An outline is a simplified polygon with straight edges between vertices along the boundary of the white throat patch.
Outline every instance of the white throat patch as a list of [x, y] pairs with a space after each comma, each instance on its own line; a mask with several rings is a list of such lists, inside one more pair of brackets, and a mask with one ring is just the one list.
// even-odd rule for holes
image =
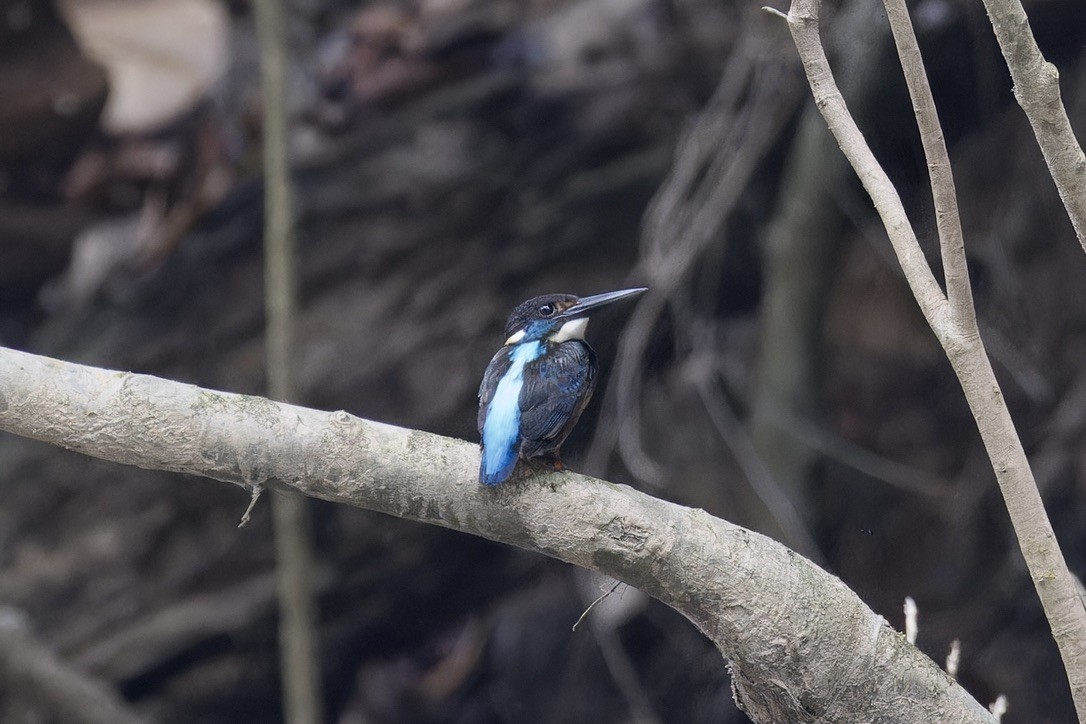
[[525, 334], [525, 330], [521, 329], [509, 337], [504, 343], [506, 346], [511, 345], [517, 344], [524, 338]]
[[580, 340], [584, 339], [587, 326], [589, 320], [585, 317], [568, 321], [563, 324], [550, 338], [551, 342], [560, 343], [576, 339]]

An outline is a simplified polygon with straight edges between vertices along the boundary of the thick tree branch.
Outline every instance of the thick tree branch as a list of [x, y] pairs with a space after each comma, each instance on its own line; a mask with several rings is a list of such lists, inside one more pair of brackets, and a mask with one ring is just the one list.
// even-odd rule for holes
[[1086, 157], [1075, 136], [1061, 98], [1058, 70], [1046, 60], [1038, 47], [1024, 9], [1019, 0], [983, 0], [1012, 78], [1015, 96], [1027, 116], [1082, 246], [1086, 251]]
[[535, 551], [624, 580], [682, 612], [731, 660], [737, 699], [756, 722], [992, 722], [990, 714], [836, 578], [772, 540], [696, 510], [659, 500], [629, 488], [571, 473], [554, 473], [491, 489], [477, 484], [478, 447], [465, 442], [355, 418], [344, 412], [321, 412], [253, 397], [211, 391], [142, 375], [112, 372], [0, 348], [0, 429], [70, 448], [100, 458], [148, 468], [191, 473], [246, 486], [276, 480], [304, 494], [459, 530]]
[[[960, 382], [986, 448], [1026, 562], [1062, 656], [1080, 720], [1086, 721], [1086, 614], [1044, 508], [1033, 474], [977, 329], [974, 311], [960, 307], [968, 300], [966, 288], [948, 301], [936, 283], [895, 189], [864, 140], [837, 87], [823, 49], [818, 24], [819, 0], [793, 0], [787, 20], [818, 106], [829, 127], [872, 198], [922, 312], [941, 343]], [[922, 132], [931, 132], [938, 121], [924, 97], [927, 85], [919, 80], [924, 68], [916, 65], [919, 55], [900, 0], [884, 0], [895, 23], [894, 31], [906, 72]], [[940, 165], [941, 138], [924, 140], [933, 184], [933, 197], [945, 200], [939, 211], [956, 214], [948, 164]], [[941, 242], [954, 241], [954, 228], [961, 223], [956, 219], [939, 219]], [[949, 255], [948, 268], [964, 263], [955, 248], [944, 248], [944, 260]], [[968, 279], [963, 273], [958, 283], [968, 285]]]

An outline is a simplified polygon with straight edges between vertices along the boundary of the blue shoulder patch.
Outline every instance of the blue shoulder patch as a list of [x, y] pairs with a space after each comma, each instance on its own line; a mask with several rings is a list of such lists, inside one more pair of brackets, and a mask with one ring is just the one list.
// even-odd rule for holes
[[520, 394], [523, 384], [523, 372], [525, 365], [537, 359], [543, 353], [543, 346], [538, 340], [515, 345], [510, 353], [511, 364], [505, 375], [499, 381], [488, 407], [482, 433], [482, 458], [480, 470], [480, 482], [486, 485], [496, 485], [508, 479], [516, 466], [520, 439]]

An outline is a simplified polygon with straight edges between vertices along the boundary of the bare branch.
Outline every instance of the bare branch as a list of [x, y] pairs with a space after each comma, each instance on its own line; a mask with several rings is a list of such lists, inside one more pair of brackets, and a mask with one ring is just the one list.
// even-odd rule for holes
[[113, 372], [0, 349], [0, 429], [126, 464], [196, 474], [245, 486], [275, 480], [304, 494], [455, 529], [532, 550], [623, 580], [682, 612], [731, 660], [737, 701], [758, 722], [992, 721], [991, 715], [927, 657], [909, 644], [836, 578], [772, 540], [699, 511], [663, 501], [626, 487], [571, 473], [550, 473], [492, 489], [477, 484], [478, 446], [466, 442], [358, 419], [343, 412], [329, 413], [132, 374]]
[[915, 645], [918, 632], [918, 608], [915, 601], [912, 597], [907, 596], [904, 600], [905, 634], [906, 638], [910, 643]]
[[820, 0], [793, 0], [788, 24], [803, 63], [817, 106], [871, 198], [885, 226], [908, 283], [929, 323], [942, 325], [947, 311], [947, 301], [929, 266], [906, 214], [896, 189], [868, 146], [847, 107], [832, 73], [822, 45], [818, 26]]
[[913, 106], [927, 163], [936, 216], [947, 296], [959, 322], [975, 327], [976, 323], [953, 176], [942, 130], [909, 14], [904, 0], [883, 0]]
[[247, 526], [250, 521], [250, 516], [263, 492], [264, 488], [263, 484], [257, 484], [252, 487], [250, 501], [243, 514], [239, 522], [238, 527], [241, 528]]
[[944, 668], [950, 676], [956, 679], [958, 674], [961, 654], [961, 645], [960, 640], [956, 638], [951, 643], [946, 659]]
[[1061, 98], [1058, 72], [1055, 66], [1045, 60], [1037, 44], [1020, 0], [983, 0], [1012, 77], [1015, 96], [1028, 118], [1082, 247], [1086, 250], [1086, 157], [1075, 136]]
[[[908, 282], [923, 313], [943, 347], [960, 382], [986, 448], [1022, 552], [1060, 650], [1080, 720], [1086, 721], [1086, 614], [1043, 505], [1033, 474], [977, 329], [974, 314], [960, 315], [942, 294], [923, 255], [897, 193], [864, 140], [835, 83], [821, 41], [818, 23], [819, 0], [794, 0], [789, 15], [789, 25], [818, 107], [835, 137], [872, 198], [887, 231]], [[916, 65], [906, 71], [916, 77], [924, 72]], [[902, 58], [903, 67], [916, 60], [907, 53]], [[944, 174], [932, 175], [933, 183]]]

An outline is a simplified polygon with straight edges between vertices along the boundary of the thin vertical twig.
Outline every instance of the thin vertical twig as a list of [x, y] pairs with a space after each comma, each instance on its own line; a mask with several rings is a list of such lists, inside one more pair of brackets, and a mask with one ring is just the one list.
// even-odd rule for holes
[[[287, 76], [289, 72], [286, 27], [287, 9], [283, 0], [256, 0], [254, 8], [260, 45], [264, 117], [265, 226], [264, 230], [265, 272], [266, 354], [268, 393], [275, 400], [293, 402], [298, 399], [292, 363], [295, 340], [295, 321], [297, 305], [297, 283], [292, 184], [289, 171]], [[281, 674], [283, 680], [285, 720], [291, 724], [318, 724], [322, 719], [314, 592], [312, 577], [313, 561], [308, 502], [295, 495], [273, 495], [272, 500], [277, 561]]]
[[955, 183], [945, 142], [923, 61], [904, 0], [885, 0], [887, 15], [913, 106], [927, 163], [935, 211], [947, 296], [953, 311], [961, 320], [971, 320], [971, 328], [977, 328], [966, 261], [963, 235], [957, 203]]
[[958, 675], [961, 655], [961, 646], [960, 639], [955, 638], [951, 643], [945, 662], [945, 670], [950, 677], [957, 679]]
[[908, 642], [915, 646], [918, 634], [918, 608], [916, 602], [911, 596], [906, 596], [903, 607], [905, 624], [905, 635]]

